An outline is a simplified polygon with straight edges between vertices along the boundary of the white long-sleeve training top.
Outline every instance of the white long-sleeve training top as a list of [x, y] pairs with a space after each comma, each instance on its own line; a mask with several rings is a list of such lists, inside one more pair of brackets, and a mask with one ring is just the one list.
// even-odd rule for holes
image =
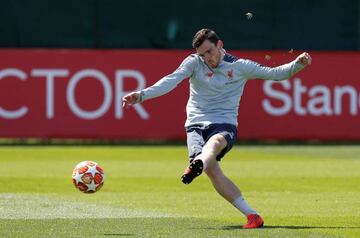
[[161, 79], [153, 85], [140, 91], [142, 101], [161, 96], [171, 91], [181, 82], [185, 79], [190, 78], [190, 94], [186, 108], [187, 115], [187, 119], [185, 123], [185, 127], [197, 124], [201, 124], [205, 126], [215, 123], [225, 123], [237, 126], [238, 110], [245, 83], [250, 79], [284, 80], [289, 78], [305, 67], [302, 64], [294, 61], [274, 68], [263, 66], [253, 61], [244, 59], [239, 59], [225, 52], [224, 58], [216, 68], [212, 68], [206, 64], [202, 58], [196, 54], [189, 55], [175, 71]]

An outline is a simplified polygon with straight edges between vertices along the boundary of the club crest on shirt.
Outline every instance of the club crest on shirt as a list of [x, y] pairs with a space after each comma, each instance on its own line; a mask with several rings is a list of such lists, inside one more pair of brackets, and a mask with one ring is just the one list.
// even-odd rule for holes
[[229, 81], [233, 80], [233, 71], [231, 68], [231, 70], [227, 72], [228, 79]]
[[215, 73], [211, 72], [207, 72], [206, 75], [209, 80], [213, 75]]

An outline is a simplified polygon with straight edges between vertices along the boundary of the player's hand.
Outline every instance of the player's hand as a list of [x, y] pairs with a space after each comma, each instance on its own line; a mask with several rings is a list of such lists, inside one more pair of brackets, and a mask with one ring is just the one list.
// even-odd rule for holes
[[136, 92], [131, 92], [133, 93], [130, 93], [126, 95], [122, 98], [122, 103], [123, 107], [128, 107], [137, 103], [140, 101], [140, 93]]
[[301, 63], [302, 65], [306, 66], [311, 64], [312, 60], [311, 56], [306, 52], [304, 52], [297, 57], [297, 62]]

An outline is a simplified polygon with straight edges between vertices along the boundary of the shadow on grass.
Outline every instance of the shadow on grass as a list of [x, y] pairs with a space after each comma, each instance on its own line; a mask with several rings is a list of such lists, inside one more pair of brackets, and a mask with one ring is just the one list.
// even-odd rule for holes
[[102, 234], [105, 236], [126, 236], [124, 237], [131, 236], [136, 236], [133, 234], [119, 234], [113, 233], [115, 234]]
[[[268, 225], [270, 226], [265, 226], [262, 228], [260, 229], [295, 229], [293, 230], [302, 229], [360, 229], [360, 225], [359, 227], [355, 227], [337, 226], [274, 226]], [[245, 229], [240, 226], [224, 226], [220, 229], [223, 230], [236, 230]]]
[[131, 236], [136, 236], [133, 234], [119, 234], [113, 233], [115, 234], [102, 234], [105, 236], [126, 236], [124, 237]]

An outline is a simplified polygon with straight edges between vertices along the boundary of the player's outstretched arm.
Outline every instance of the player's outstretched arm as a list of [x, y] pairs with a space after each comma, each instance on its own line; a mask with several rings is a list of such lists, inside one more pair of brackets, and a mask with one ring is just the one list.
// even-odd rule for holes
[[241, 69], [247, 77], [249, 79], [257, 79], [274, 80], [279, 81], [288, 79], [312, 63], [312, 57], [306, 52], [304, 52], [299, 55], [292, 62], [275, 67], [267, 67], [259, 64], [250, 60], [242, 60], [240, 65]]
[[126, 95], [122, 98], [122, 103], [123, 107], [127, 107], [135, 104], [140, 102], [141, 100], [141, 96], [139, 92], [132, 92]]
[[193, 55], [191, 55], [186, 58], [178, 68], [172, 73], [165, 76], [151, 86], [146, 88], [139, 91], [132, 92], [124, 96], [122, 100], [123, 107], [127, 107], [133, 105], [137, 103], [141, 103], [146, 100], [161, 96], [168, 93], [174, 89], [180, 83], [185, 79], [190, 77], [193, 73], [194, 69], [198, 63], [198, 59]]
[[311, 64], [312, 60], [311, 55], [306, 52], [304, 52], [301, 54], [296, 58], [297, 62], [301, 63], [302, 65], [306, 66]]

